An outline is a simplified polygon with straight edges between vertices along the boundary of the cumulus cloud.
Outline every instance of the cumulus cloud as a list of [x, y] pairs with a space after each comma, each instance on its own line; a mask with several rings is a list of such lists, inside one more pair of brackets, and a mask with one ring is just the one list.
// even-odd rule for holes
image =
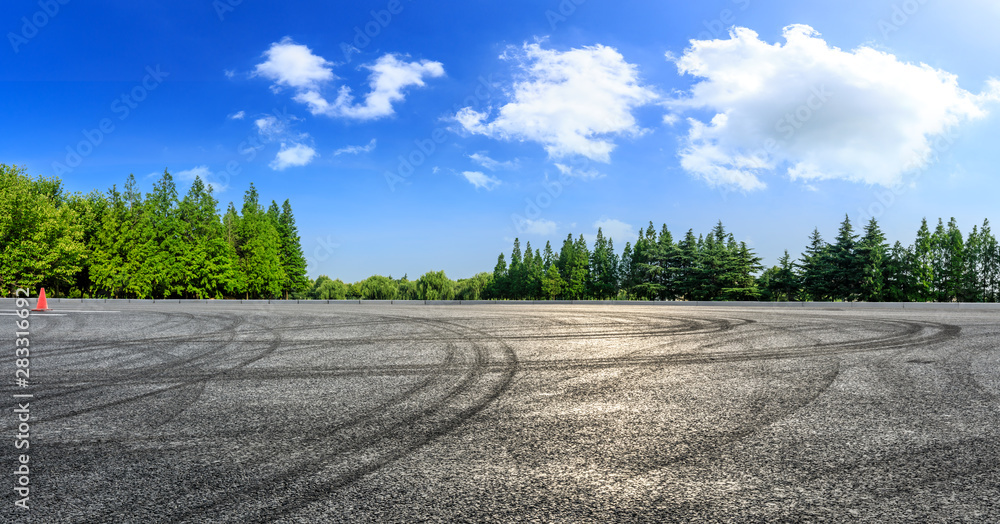
[[297, 167], [304, 166], [310, 163], [317, 155], [316, 151], [311, 147], [304, 144], [294, 143], [290, 145], [282, 143], [280, 149], [275, 158], [269, 165], [274, 170], [281, 171], [289, 167]]
[[477, 189], [482, 188], [489, 191], [500, 185], [501, 181], [496, 178], [477, 171], [465, 171], [461, 174], [467, 181], [474, 185]]
[[331, 103], [323, 93], [325, 87], [337, 78], [332, 71], [333, 63], [314, 53], [306, 46], [295, 43], [287, 37], [273, 45], [264, 53], [266, 60], [256, 66], [255, 74], [273, 80], [273, 90], [289, 87], [295, 90], [294, 100], [307, 105], [312, 114], [366, 120], [370, 120], [394, 115], [393, 104], [404, 100], [406, 89], [413, 86], [420, 87], [425, 85], [424, 79], [445, 76], [444, 68], [440, 62], [426, 60], [406, 61], [393, 54], [385, 54], [373, 63], [361, 66], [371, 72], [369, 76], [370, 91], [364, 95], [362, 102], [356, 102], [350, 86], [340, 86], [336, 97]]
[[467, 132], [505, 140], [527, 140], [540, 143], [551, 157], [560, 158], [570, 155], [580, 155], [595, 161], [608, 162], [615, 146], [612, 137], [642, 134], [633, 113], [634, 109], [655, 100], [657, 96], [651, 89], [640, 84], [636, 66], [628, 63], [614, 48], [598, 45], [561, 52], [542, 48], [537, 44], [525, 44], [521, 50], [508, 52], [501, 58], [517, 58], [522, 78], [510, 87], [510, 101], [498, 109], [492, 121], [490, 112], [479, 112], [470, 107], [462, 108], [453, 118]]
[[[785, 43], [767, 44], [752, 29], [734, 27], [729, 39], [694, 41], [681, 57], [673, 58], [680, 73], [701, 78], [683, 97], [664, 102], [673, 114], [691, 109], [706, 110], [712, 115], [707, 121], [689, 117], [690, 128], [680, 153], [681, 167], [710, 184], [753, 190], [764, 188], [763, 174], [782, 171], [793, 180], [839, 179], [889, 186], [899, 183], [906, 172], [924, 167], [932, 160], [934, 141], [964, 122], [985, 116], [987, 102], [1000, 100], [1000, 82], [991, 81], [984, 93], [974, 94], [959, 87], [956, 75], [926, 65], [902, 62], [894, 55], [867, 47], [846, 51], [830, 46], [810, 26], [794, 25], [784, 28]], [[668, 115], [664, 121], [669, 124], [675, 117]]]
[[231, 119], [236, 120], [241, 120], [245, 118], [245, 111], [241, 110], [237, 112], [232, 114], [227, 118]]
[[530, 234], [540, 236], [552, 236], [557, 230], [557, 225], [554, 221], [543, 219], [534, 220], [521, 217], [515, 217], [515, 225], [519, 234]]
[[300, 89], [315, 89], [320, 85], [336, 78], [332, 71], [332, 63], [313, 53], [309, 47], [294, 43], [289, 37], [285, 37], [280, 42], [272, 43], [270, 48], [263, 54], [267, 59], [263, 62], [256, 65], [255, 74], [270, 79], [278, 86], [285, 86]]
[[329, 104], [314, 92], [304, 93], [296, 97], [297, 101], [307, 103], [314, 114], [325, 114], [365, 120], [380, 118], [394, 114], [393, 103], [404, 100], [403, 90], [411, 86], [424, 87], [424, 77], [440, 77], [445, 75], [442, 63], [426, 60], [405, 62], [390, 53], [379, 58], [374, 64], [362, 66], [372, 72], [369, 78], [370, 92], [365, 95], [364, 103], [356, 104], [348, 86], [341, 87], [333, 104]]
[[505, 161], [501, 162], [489, 157], [486, 152], [478, 152], [468, 156], [474, 162], [491, 171], [495, 171], [498, 169], [512, 169], [517, 167], [517, 161]]
[[338, 156], [342, 154], [357, 154], [370, 152], [374, 150], [376, 146], [376, 139], [373, 137], [367, 145], [363, 146], [349, 146], [342, 148], [338, 149], [333, 152], [334, 156]]
[[601, 230], [605, 238], [609, 238], [617, 241], [619, 249], [623, 247], [626, 242], [634, 242], [638, 235], [638, 228], [619, 220], [605, 218], [594, 222], [593, 227]]

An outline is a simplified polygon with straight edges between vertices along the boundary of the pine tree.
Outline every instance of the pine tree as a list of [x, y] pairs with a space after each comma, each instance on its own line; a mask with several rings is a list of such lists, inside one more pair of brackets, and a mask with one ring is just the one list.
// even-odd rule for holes
[[525, 260], [527, 281], [526, 299], [536, 299], [542, 296], [542, 281], [545, 272], [544, 261], [540, 252], [536, 249], [534, 252], [534, 256], [530, 256], [530, 241], [526, 246], [526, 252], [528, 255]]
[[548, 240], [542, 254], [544, 269], [547, 272], [550, 266], [551, 266], [556, 262], [556, 258], [551, 246], [551, 244]]
[[916, 301], [929, 301], [934, 300], [935, 273], [934, 254], [933, 256], [934, 242], [925, 217], [918, 231], [914, 245], [912, 270], [915, 281], [915, 291], [912, 299]]
[[981, 278], [983, 291], [983, 300], [987, 302], [996, 302], [1000, 301], [1000, 248], [996, 239], [993, 235], [988, 220], [984, 220], [980, 233], [982, 246]]
[[948, 289], [950, 286], [948, 269], [950, 264], [949, 258], [950, 252], [947, 232], [944, 225], [943, 221], [939, 218], [937, 225], [931, 237], [931, 248], [930, 252], [934, 278], [933, 281], [931, 301], [944, 301], [948, 300]]
[[561, 295], [564, 282], [555, 264], [551, 264], [548, 268], [542, 281], [542, 293], [545, 298], [551, 300], [558, 299]]
[[760, 263], [761, 259], [749, 248], [745, 242], [736, 243], [730, 234], [727, 248], [730, 253], [727, 266], [721, 277], [721, 283], [720, 298], [725, 300], [746, 301], [759, 299], [760, 293], [754, 274], [763, 269]]
[[847, 301], [854, 300], [860, 292], [862, 264], [856, 249], [857, 236], [853, 233], [853, 227], [850, 222], [849, 217], [845, 215], [845, 219], [840, 226], [836, 240], [827, 251], [829, 271], [828, 276], [830, 298]]
[[694, 235], [693, 230], [689, 229], [682, 240], [677, 245], [677, 295], [687, 300], [693, 300], [697, 292], [701, 269], [701, 256], [698, 239]]
[[765, 291], [775, 300], [791, 301], [795, 299], [799, 289], [798, 277], [794, 271], [794, 265], [787, 250], [785, 250], [783, 255], [779, 260], [779, 264], [773, 267], [768, 279]]
[[124, 269], [126, 285], [125, 292], [128, 297], [141, 299], [155, 297], [160, 268], [155, 263], [160, 259], [159, 248], [155, 227], [156, 222], [153, 216], [153, 207], [142, 194], [134, 177], [131, 173], [126, 182], [124, 194], [128, 210], [125, 228], [127, 232], [123, 239], [127, 244], [127, 255]]
[[872, 217], [865, 228], [864, 235], [858, 243], [857, 252], [861, 268], [860, 299], [864, 301], [878, 302], [886, 300], [886, 268], [888, 251], [889, 247], [876, 219]]
[[587, 250], [581, 234], [579, 241], [574, 241], [570, 233], [563, 244], [557, 264], [561, 276], [565, 283], [561, 292], [566, 298], [576, 300], [581, 299], [585, 296], [588, 274], [587, 268], [589, 263]]
[[966, 280], [965, 272], [966, 268], [965, 251], [963, 236], [958, 227], [956, 220], [952, 216], [945, 231], [944, 242], [946, 253], [946, 265], [944, 269], [946, 276], [942, 300], [947, 301], [958, 300], [963, 293]]
[[180, 204], [179, 209], [187, 251], [180, 256], [181, 264], [185, 271], [185, 296], [197, 298], [221, 298], [236, 291], [236, 268], [233, 264], [234, 254], [231, 246], [226, 239], [224, 227], [218, 215], [217, 202], [212, 195], [212, 188], [196, 177], [191, 187]]
[[244, 279], [245, 296], [257, 298], [273, 298], [280, 294], [285, 276], [280, 257], [280, 238], [273, 219], [269, 217], [260, 206], [258, 194], [252, 183], [245, 194], [242, 214], [236, 234], [237, 238], [236, 252], [240, 262], [239, 266]]
[[627, 242], [621, 256], [619, 266], [619, 289], [624, 292], [625, 298], [631, 298], [631, 291], [632, 284], [631, 280], [633, 255], [631, 243]]
[[810, 236], [810, 242], [802, 256], [798, 265], [801, 270], [801, 280], [803, 292], [813, 301], [824, 301], [830, 296], [830, 288], [828, 284], [829, 274], [831, 270], [828, 263], [829, 259], [829, 246], [823, 239], [817, 227]]
[[178, 197], [175, 184], [169, 172], [165, 169], [163, 174], [146, 198], [146, 207], [142, 230], [144, 243], [151, 251], [150, 256], [141, 262], [140, 272], [145, 273], [152, 285], [152, 297], [183, 297], [185, 277], [185, 268], [181, 261], [183, 257], [192, 247], [186, 241], [182, 233], [182, 224], [178, 214]]
[[508, 267], [503, 253], [500, 253], [494, 269], [492, 281], [487, 293], [489, 298], [496, 299], [505, 299], [509, 298], [508, 287]]
[[885, 286], [883, 294], [884, 300], [892, 302], [905, 302], [919, 299], [919, 291], [915, 274], [916, 258], [914, 251], [905, 247], [897, 240], [888, 253], [886, 264], [883, 273], [885, 280]]
[[286, 299], [290, 298], [288, 294], [304, 291], [308, 286], [306, 271], [307, 264], [303, 253], [299, 236], [290, 202], [287, 198], [283, 203], [278, 220], [278, 230], [281, 243], [281, 257], [285, 277], [282, 283], [282, 290]]
[[604, 236], [601, 228], [599, 227], [590, 260], [591, 279], [588, 294], [591, 297], [603, 300], [616, 295], [618, 287], [617, 276], [618, 269], [613, 250], [613, 245]]
[[964, 266], [962, 270], [961, 283], [958, 298], [959, 302], [984, 302], [984, 287], [981, 281], [984, 243], [978, 227], [974, 225], [972, 231], [968, 234], [964, 246]]
[[515, 238], [508, 270], [509, 288], [510, 298], [518, 300], [523, 298], [525, 289], [525, 269], [523, 266], [522, 254], [519, 239]]
[[115, 186], [108, 190], [106, 198], [107, 208], [96, 232], [90, 259], [90, 275], [96, 293], [113, 298], [125, 297], [128, 276], [125, 270], [128, 257], [128, 210], [126, 202]]

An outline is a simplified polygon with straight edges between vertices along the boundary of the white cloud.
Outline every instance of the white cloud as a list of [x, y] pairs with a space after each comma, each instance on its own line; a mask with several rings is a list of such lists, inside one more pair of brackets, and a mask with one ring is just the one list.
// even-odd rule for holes
[[616, 240], [618, 249], [622, 249], [626, 242], [634, 242], [638, 236], [638, 229], [626, 223], [616, 219], [609, 219], [605, 218], [594, 222], [593, 227], [601, 230], [605, 238]]
[[899, 183], [906, 172], [924, 167], [931, 161], [934, 140], [966, 121], [985, 116], [987, 101], [1000, 100], [1000, 82], [991, 81], [986, 91], [976, 95], [959, 87], [956, 75], [922, 64], [904, 63], [892, 55], [864, 46], [849, 52], [828, 45], [810, 26], [795, 25], [784, 28], [785, 43], [769, 44], [760, 40], [754, 31], [736, 27], [727, 40], [693, 41], [682, 57], [674, 58], [679, 72], [701, 78], [684, 97], [666, 102], [672, 113], [690, 109], [706, 110], [715, 115], [708, 121], [689, 118], [690, 129], [679, 157], [682, 168], [711, 184], [753, 190], [766, 187], [761, 177], [768, 172], [784, 171], [792, 180], [840, 179], [889, 186]]
[[557, 230], [557, 225], [554, 221], [543, 219], [534, 220], [521, 217], [517, 217], [515, 226], [519, 234], [530, 234], [540, 236], [552, 236]]
[[491, 171], [494, 171], [498, 169], [513, 169], [517, 168], [517, 161], [505, 161], [501, 162], [487, 156], [486, 152], [478, 152], [470, 155], [469, 158], [483, 167]]
[[604, 175], [592, 168], [577, 168], [559, 163], [554, 163], [555, 167], [564, 175], [570, 177], [586, 179], [593, 179], [602, 178]]
[[403, 90], [411, 86], [421, 87], [425, 85], [424, 77], [440, 77], [445, 75], [443, 65], [439, 62], [425, 60], [410, 62], [402, 61], [392, 54], [385, 54], [372, 65], [362, 66], [372, 71], [369, 80], [371, 91], [365, 95], [364, 104], [355, 104], [350, 88], [345, 86], [341, 87], [333, 104], [329, 104], [315, 92], [303, 93], [296, 97], [297, 101], [307, 103], [314, 114], [325, 114], [335, 116], [341, 116], [363, 120], [375, 119], [395, 114], [391, 103], [402, 101], [404, 97]]
[[307, 46], [296, 44], [288, 37], [274, 44], [263, 55], [268, 59], [256, 66], [255, 74], [269, 79], [275, 82], [271, 89], [276, 91], [283, 87], [289, 87], [295, 90], [294, 100], [307, 105], [312, 114], [366, 120], [370, 120], [394, 115], [393, 104], [405, 100], [404, 90], [412, 86], [421, 87], [425, 85], [424, 79], [445, 76], [444, 68], [440, 62], [425, 60], [407, 62], [392, 54], [384, 54], [372, 64], [361, 66], [371, 71], [369, 78], [370, 91], [364, 95], [363, 103], [356, 103], [349, 87], [342, 85], [332, 103], [323, 94], [324, 87], [337, 78], [332, 71], [333, 63], [315, 54]]
[[193, 182], [196, 177], [201, 179], [203, 183], [211, 187], [214, 193], [217, 194], [226, 191], [229, 186], [213, 179], [216, 178], [207, 165], [201, 165], [187, 170], [183, 170], [172, 174], [175, 179], [186, 182]]
[[367, 145], [363, 146], [348, 146], [339, 149], [334, 152], [334, 156], [338, 156], [342, 154], [357, 154], [370, 152], [374, 150], [376, 146], [376, 139], [373, 137]]
[[245, 111], [242, 110], [228, 116], [229, 119], [237, 120], [241, 120], [245, 118]]
[[477, 189], [482, 188], [490, 191], [502, 183], [500, 180], [496, 178], [477, 171], [465, 171], [461, 174], [467, 181], [474, 185]]
[[303, 144], [296, 143], [289, 146], [283, 142], [280, 149], [275, 158], [269, 165], [273, 169], [279, 171], [283, 170], [289, 167], [295, 167], [304, 166], [310, 163], [317, 155], [313, 148]]
[[225, 69], [224, 72], [223, 70], [225, 76], [230, 79], [234, 78], [236, 73], [234, 70]]
[[500, 108], [492, 122], [488, 112], [478, 112], [470, 107], [462, 108], [454, 118], [466, 131], [505, 140], [528, 140], [540, 143], [551, 157], [560, 158], [569, 155], [581, 155], [595, 161], [608, 162], [615, 145], [611, 140], [615, 135], [641, 135], [641, 130], [632, 113], [634, 109], [656, 99], [656, 93], [640, 84], [636, 67], [626, 62], [621, 54], [611, 47], [600, 45], [561, 52], [543, 49], [537, 44], [525, 44], [518, 56], [523, 79], [513, 84], [510, 102]]
[[336, 78], [331, 69], [332, 63], [313, 53], [307, 46], [294, 43], [289, 37], [285, 37], [280, 42], [272, 43], [270, 48], [264, 54], [268, 60], [257, 65], [254, 73], [274, 81], [276, 85], [302, 89], [315, 89], [321, 84], [332, 80]]
[[284, 135], [288, 132], [288, 127], [286, 122], [272, 115], [267, 115], [267, 116], [254, 120], [254, 124], [259, 134], [266, 139], [271, 140]]

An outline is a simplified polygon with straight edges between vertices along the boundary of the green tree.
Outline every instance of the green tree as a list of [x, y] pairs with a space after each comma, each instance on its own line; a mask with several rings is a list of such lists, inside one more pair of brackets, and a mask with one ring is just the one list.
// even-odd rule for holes
[[846, 216], [841, 224], [835, 241], [829, 248], [827, 252], [829, 270], [827, 277], [829, 286], [828, 290], [831, 298], [846, 301], [855, 300], [860, 291], [862, 265], [856, 249], [857, 239], [848, 216]]
[[74, 284], [85, 260], [86, 248], [82, 238], [84, 233], [75, 210], [66, 204], [59, 179], [32, 178], [25, 174], [25, 168], [0, 164], [0, 285], [9, 294], [20, 286], [35, 291], [44, 285], [57, 295], [59, 288], [67, 289]]
[[493, 274], [486, 272], [481, 272], [470, 278], [462, 279], [457, 282], [456, 293], [456, 298], [460, 300], [480, 300], [486, 297], [487, 291], [493, 279]]
[[269, 217], [260, 206], [258, 194], [252, 183], [245, 194], [243, 208], [236, 232], [236, 250], [243, 279], [245, 297], [274, 298], [280, 294], [285, 277], [280, 254], [281, 245], [279, 235], [273, 219]]
[[883, 273], [885, 279], [884, 300], [892, 302], [905, 302], [918, 299], [919, 292], [914, 269], [916, 262], [914, 251], [905, 247], [897, 240], [889, 251]]
[[785, 250], [783, 255], [779, 260], [779, 264], [769, 269], [767, 275], [761, 275], [760, 284], [763, 296], [770, 300], [783, 301], [791, 301], [795, 299], [799, 290], [799, 280], [794, 270], [794, 265], [787, 250]]
[[912, 270], [915, 282], [915, 287], [912, 300], [917, 301], [934, 301], [935, 283], [934, 241], [925, 217], [918, 231], [914, 245]]
[[550, 300], [554, 300], [560, 297], [561, 295], [564, 284], [565, 284], [556, 265], [552, 264], [548, 268], [542, 281], [542, 293], [545, 298]]
[[494, 269], [492, 281], [487, 288], [487, 297], [493, 299], [505, 299], [510, 298], [508, 280], [508, 269], [504, 254], [500, 253]]
[[308, 295], [309, 299], [324, 300], [342, 300], [346, 298], [347, 294], [347, 287], [340, 279], [332, 280], [327, 275], [320, 275], [313, 284]]
[[730, 253], [729, 262], [721, 278], [722, 286], [720, 297], [725, 300], [746, 301], [759, 299], [760, 293], [754, 274], [763, 269], [760, 263], [761, 259], [743, 242], [735, 243], [731, 234], [727, 246]]
[[179, 206], [179, 216], [181, 224], [182, 245], [187, 247], [178, 257], [183, 273], [184, 296], [196, 298], [222, 298], [226, 295], [236, 292], [236, 276], [237, 268], [232, 264], [235, 257], [232, 246], [227, 242], [224, 226], [220, 220], [217, 209], [218, 203], [212, 194], [212, 189], [197, 176]]
[[286, 299], [293, 293], [304, 290], [308, 285], [306, 274], [307, 263], [304, 256], [290, 201], [286, 199], [283, 203], [277, 221], [277, 228], [281, 246], [280, 251], [284, 278], [282, 282], [282, 290]]
[[830, 297], [830, 287], [828, 282], [832, 268], [829, 263], [830, 257], [828, 253], [830, 249], [828, 244], [823, 239], [817, 227], [810, 236], [810, 243], [806, 248], [798, 264], [803, 292], [813, 301], [823, 301]]
[[578, 241], [574, 241], [570, 233], [563, 244], [557, 264], [561, 276], [565, 283], [562, 289], [562, 293], [567, 299], [576, 300], [583, 299], [586, 293], [588, 277], [589, 254], [581, 234]]
[[589, 265], [591, 274], [589, 296], [599, 299], [606, 299], [616, 296], [618, 292], [618, 261], [615, 255], [612, 242], [604, 237], [602, 230], [599, 227]]
[[418, 295], [418, 299], [423, 300], [451, 300], [455, 298], [455, 283], [447, 277], [443, 271], [425, 273], [417, 281]]
[[397, 286], [395, 282], [389, 277], [378, 275], [374, 275], [361, 282], [355, 284], [355, 288], [353, 291], [357, 297], [366, 300], [392, 300], [396, 298]]
[[946, 253], [945, 259], [946, 263], [944, 270], [946, 276], [945, 283], [941, 300], [946, 301], [959, 300], [966, 286], [966, 272], [965, 249], [963, 236], [953, 216], [949, 222], [945, 232], [944, 241]]
[[874, 216], [865, 227], [864, 234], [857, 245], [857, 255], [859, 260], [861, 280], [859, 292], [860, 300], [875, 302], [885, 301], [887, 295], [886, 284], [886, 266], [889, 247], [885, 237]]

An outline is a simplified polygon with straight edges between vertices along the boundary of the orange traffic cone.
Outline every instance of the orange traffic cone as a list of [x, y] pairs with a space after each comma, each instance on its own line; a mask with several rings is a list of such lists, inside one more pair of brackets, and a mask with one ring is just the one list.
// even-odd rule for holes
[[51, 309], [47, 307], [47, 302], [44, 288], [41, 288], [38, 300], [36, 306], [32, 311], [45, 311]]

